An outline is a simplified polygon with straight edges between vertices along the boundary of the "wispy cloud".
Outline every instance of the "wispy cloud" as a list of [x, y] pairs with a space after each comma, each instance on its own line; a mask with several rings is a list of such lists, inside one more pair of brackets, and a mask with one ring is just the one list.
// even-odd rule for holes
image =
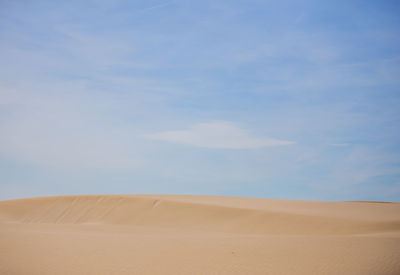
[[345, 147], [351, 145], [348, 143], [332, 143], [330, 144], [329, 145], [329, 146], [338, 147]]
[[193, 146], [210, 148], [241, 149], [259, 148], [271, 146], [293, 145], [296, 142], [262, 137], [254, 137], [250, 135], [244, 130], [234, 124], [235, 123], [224, 121], [214, 121], [210, 122], [197, 124], [185, 130], [179, 130], [167, 131], [148, 135], [148, 137], [155, 139], [191, 145]]
[[142, 12], [146, 12], [152, 10], [166, 7], [171, 5], [175, 2], [171, 1], [169, 2], [168, 2], [160, 4], [145, 8], [139, 11]]

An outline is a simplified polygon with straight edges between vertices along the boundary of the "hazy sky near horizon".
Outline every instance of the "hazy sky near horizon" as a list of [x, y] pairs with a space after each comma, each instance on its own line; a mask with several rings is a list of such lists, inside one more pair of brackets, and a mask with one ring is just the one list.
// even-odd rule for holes
[[50, 195], [75, 194], [167, 193], [251, 196], [275, 198], [322, 200], [400, 200], [400, 1], [261, 1], [256, 0], [204, 1], [107, 1], [18, 1], [2, 0], [0, 4], [0, 199]]

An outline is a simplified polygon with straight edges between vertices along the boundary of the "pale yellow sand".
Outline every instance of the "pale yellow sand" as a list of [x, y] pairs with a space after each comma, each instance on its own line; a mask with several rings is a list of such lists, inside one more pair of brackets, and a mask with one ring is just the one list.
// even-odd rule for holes
[[111, 195], [107, 196], [68, 196], [25, 199], [0, 202], [0, 274], [58, 275], [63, 274], [283, 274], [400, 274], [400, 203], [348, 202], [313, 202], [231, 197], [152, 195]]

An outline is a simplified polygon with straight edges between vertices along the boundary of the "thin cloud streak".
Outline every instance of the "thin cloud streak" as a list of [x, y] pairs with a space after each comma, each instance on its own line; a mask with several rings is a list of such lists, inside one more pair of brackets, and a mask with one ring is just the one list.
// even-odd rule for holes
[[351, 145], [348, 143], [332, 143], [330, 144], [329, 145], [329, 146], [338, 147], [345, 147]]
[[149, 138], [166, 141], [190, 145], [198, 147], [225, 149], [249, 149], [273, 146], [293, 145], [296, 142], [260, 137], [252, 137], [242, 129], [238, 127], [233, 123], [225, 121], [215, 121], [211, 122], [197, 124], [186, 130], [167, 131], [148, 135]]
[[168, 2], [161, 4], [146, 8], [145, 8], [139, 11], [142, 12], [146, 12], [152, 10], [166, 7], [171, 5], [175, 3], [172, 1], [170, 2]]

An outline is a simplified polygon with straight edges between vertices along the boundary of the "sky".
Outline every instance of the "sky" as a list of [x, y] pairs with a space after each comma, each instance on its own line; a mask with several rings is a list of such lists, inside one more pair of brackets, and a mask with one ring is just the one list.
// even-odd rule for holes
[[56, 1], [0, 0], [0, 199], [72, 194], [133, 194], [137, 193], [222, 195], [309, 200], [361, 200], [400, 201], [400, 1], [374, 1], [341, 0], [335, 1], [305, 0], [294, 1], [236, 0], [193, 1], [179, 0], [118, 1], [114, 0], [86, 1]]

